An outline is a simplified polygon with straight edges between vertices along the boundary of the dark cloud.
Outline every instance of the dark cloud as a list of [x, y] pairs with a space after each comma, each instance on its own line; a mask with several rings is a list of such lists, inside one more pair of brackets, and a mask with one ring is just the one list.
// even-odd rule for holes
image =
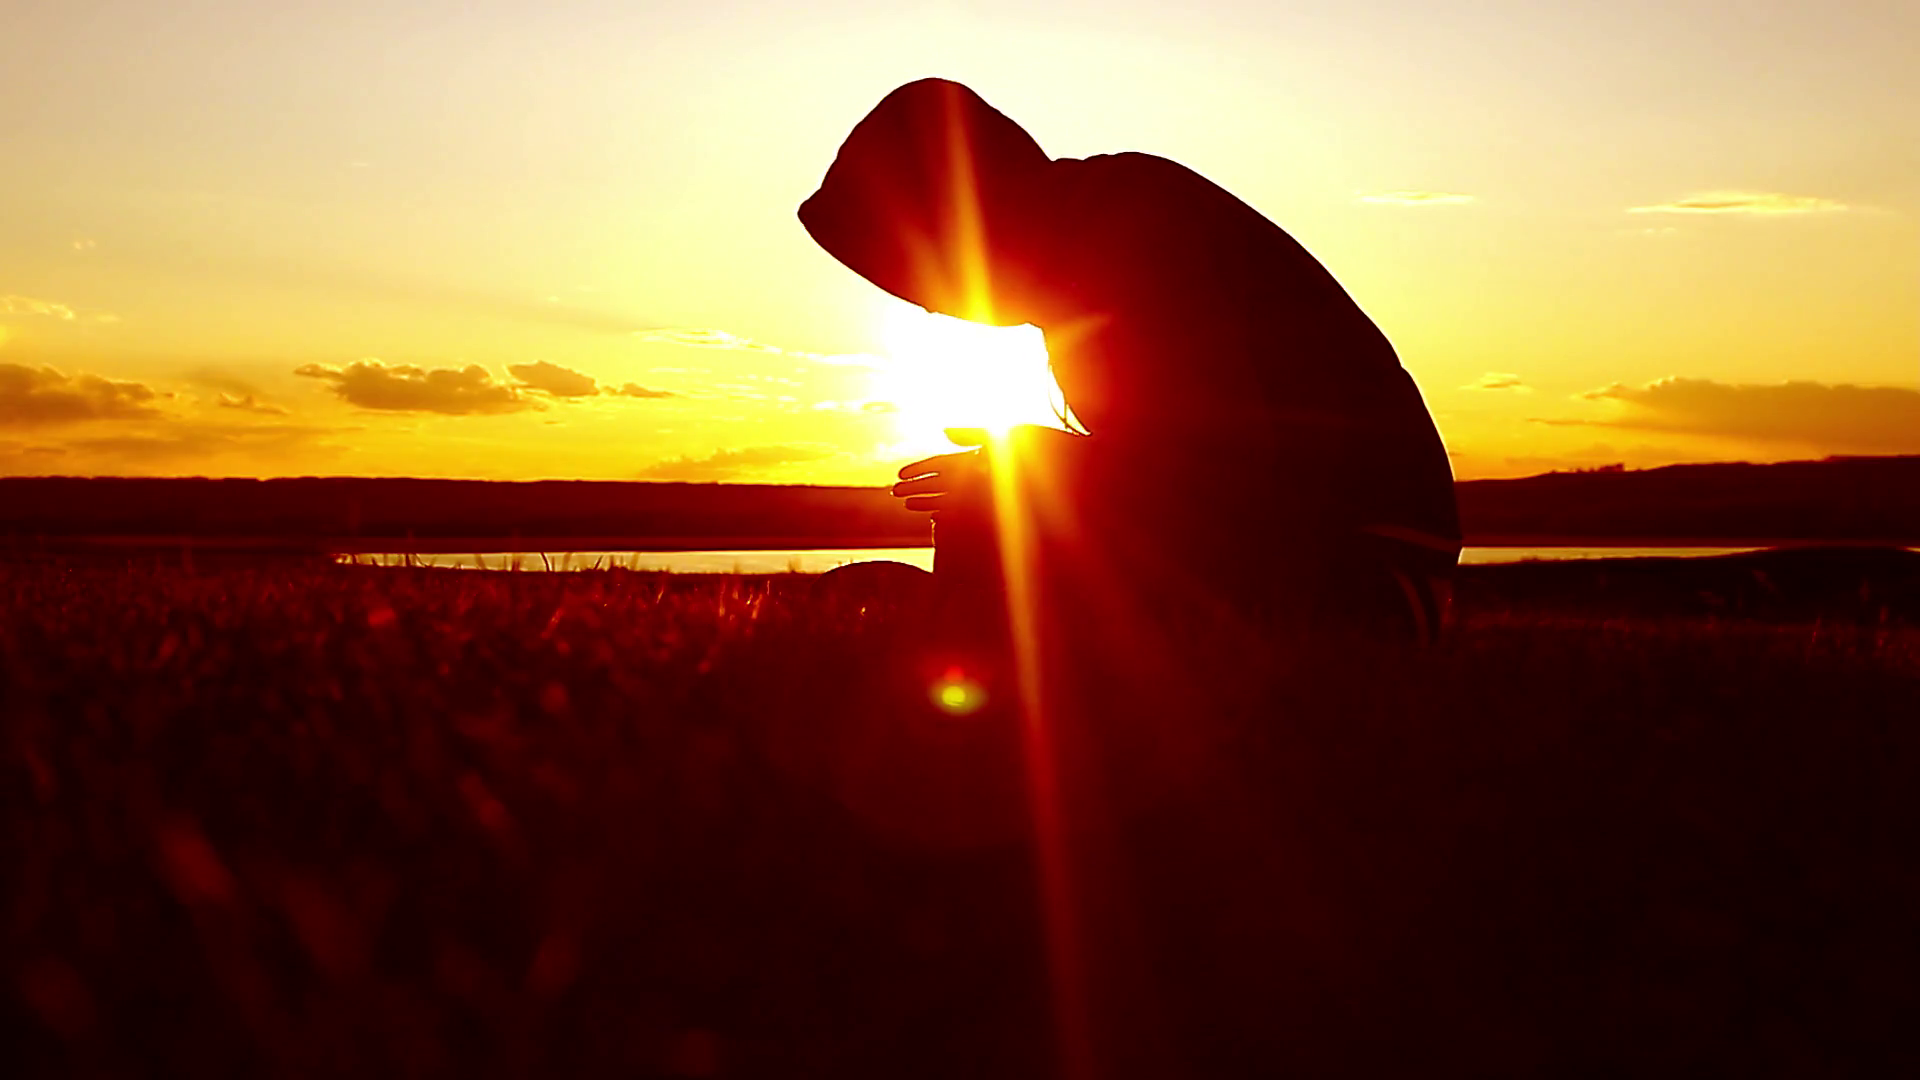
[[1586, 400], [1615, 403], [1622, 412], [1613, 418], [1593, 420], [1546, 419], [1541, 423], [1614, 427], [1797, 444], [1837, 450], [1889, 452], [1920, 452], [1920, 390], [1898, 387], [1877, 387], [1798, 381], [1775, 384], [1729, 384], [1706, 379], [1668, 378], [1638, 388], [1617, 384], [1580, 395]]
[[600, 391], [594, 379], [583, 374], [545, 361], [535, 363], [508, 365], [508, 372], [527, 387], [556, 397], [573, 398], [593, 396]]
[[294, 374], [328, 382], [341, 399], [361, 408], [392, 411], [427, 412], [450, 415], [502, 414], [545, 407], [516, 386], [495, 381], [485, 368], [473, 364], [462, 369], [438, 368], [429, 370], [409, 365], [389, 366], [378, 360], [359, 360], [343, 368], [311, 363], [295, 369]]
[[645, 399], [651, 399], [670, 398], [680, 396], [674, 392], [647, 388], [635, 383], [628, 382], [617, 390], [609, 388], [607, 392], [616, 396], [620, 396]]
[[702, 458], [677, 457], [658, 462], [639, 473], [641, 479], [691, 481], [710, 481], [733, 477], [746, 470], [817, 460], [833, 456], [833, 451], [824, 447], [799, 445], [765, 445], [732, 450], [721, 450]]
[[159, 415], [153, 404], [159, 395], [142, 383], [114, 381], [88, 374], [68, 376], [51, 367], [32, 368], [16, 364], [0, 364], [0, 424], [23, 427], [97, 420], [151, 419]]
[[218, 407], [278, 417], [288, 415], [288, 410], [282, 407], [261, 401], [251, 392], [238, 397], [223, 392], [218, 399]]

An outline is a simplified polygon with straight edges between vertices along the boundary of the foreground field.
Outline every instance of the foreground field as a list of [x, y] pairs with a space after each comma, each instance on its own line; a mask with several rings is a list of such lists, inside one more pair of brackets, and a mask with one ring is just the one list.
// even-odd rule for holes
[[1782, 602], [1772, 580], [1748, 600], [1689, 588], [1604, 587], [1535, 568], [1469, 580], [1452, 639], [1421, 656], [1180, 634], [1170, 668], [1117, 663], [1085, 723], [1062, 723], [1035, 802], [1031, 739], [991, 678], [989, 709], [953, 717], [927, 706], [928, 658], [895, 618], [807, 605], [804, 580], [469, 573], [264, 564], [222, 568], [49, 561], [0, 565], [0, 756], [7, 844], [4, 1034], [26, 1073], [957, 1077], [1047, 1075], [1078, 1062], [1103, 1075], [1507, 1075], [1898, 1074], [1919, 1063], [1905, 1029], [1920, 1006], [1920, 629], [1878, 598], [1840, 617]]

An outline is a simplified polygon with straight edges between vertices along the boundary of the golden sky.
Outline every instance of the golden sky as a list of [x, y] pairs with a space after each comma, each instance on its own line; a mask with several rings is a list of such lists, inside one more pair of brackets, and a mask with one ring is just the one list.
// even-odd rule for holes
[[899, 461], [931, 446], [928, 394], [926, 342], [911, 314], [817, 249], [793, 216], [853, 123], [891, 87], [930, 74], [966, 81], [1061, 157], [1137, 149], [1183, 161], [1271, 216], [1323, 260], [1388, 334], [1424, 391], [1463, 478], [1558, 468], [1920, 451], [1920, 11], [1908, 0], [1852, 2], [1265, 2], [636, 3], [631, 0], [291, 0], [13, 0], [0, 50], [0, 473], [662, 478], [884, 484]]

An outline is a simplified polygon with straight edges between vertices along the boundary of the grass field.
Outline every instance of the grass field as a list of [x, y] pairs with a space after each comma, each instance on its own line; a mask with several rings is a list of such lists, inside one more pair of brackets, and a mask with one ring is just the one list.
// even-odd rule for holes
[[5, 800], [5, 1035], [20, 1075], [498, 1075], [1000, 1077], [1056, 1075], [1063, 1059], [1108, 1075], [1914, 1075], [1920, 966], [1920, 626], [1892, 599], [1841, 586], [1842, 614], [1782, 598], [1777, 569], [1740, 591], [1645, 585], [1619, 571], [1491, 568], [1464, 581], [1453, 635], [1422, 655], [1233, 637], [1183, 627], [1157, 663], [1115, 663], [1048, 736], [1054, 759], [1036, 805], [1028, 734], [993, 677], [983, 712], [949, 717], [924, 697], [940, 663], [896, 617], [808, 606], [805, 580], [399, 570], [265, 563], [210, 566], [47, 559], [0, 564], [0, 770]]

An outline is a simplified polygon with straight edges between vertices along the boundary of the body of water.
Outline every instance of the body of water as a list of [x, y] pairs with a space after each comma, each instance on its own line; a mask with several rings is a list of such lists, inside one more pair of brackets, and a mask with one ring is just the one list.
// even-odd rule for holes
[[[611, 551], [436, 553], [359, 553], [337, 556], [344, 564], [536, 571], [570, 571], [611, 568], [701, 574], [822, 573], [854, 561], [895, 560], [931, 570], [934, 549], [927, 547], [869, 548], [659, 552]], [[1756, 547], [1643, 547], [1553, 546], [1549, 547], [1467, 547], [1460, 556], [1462, 565], [1635, 557], [1702, 557], [1761, 550]]]

